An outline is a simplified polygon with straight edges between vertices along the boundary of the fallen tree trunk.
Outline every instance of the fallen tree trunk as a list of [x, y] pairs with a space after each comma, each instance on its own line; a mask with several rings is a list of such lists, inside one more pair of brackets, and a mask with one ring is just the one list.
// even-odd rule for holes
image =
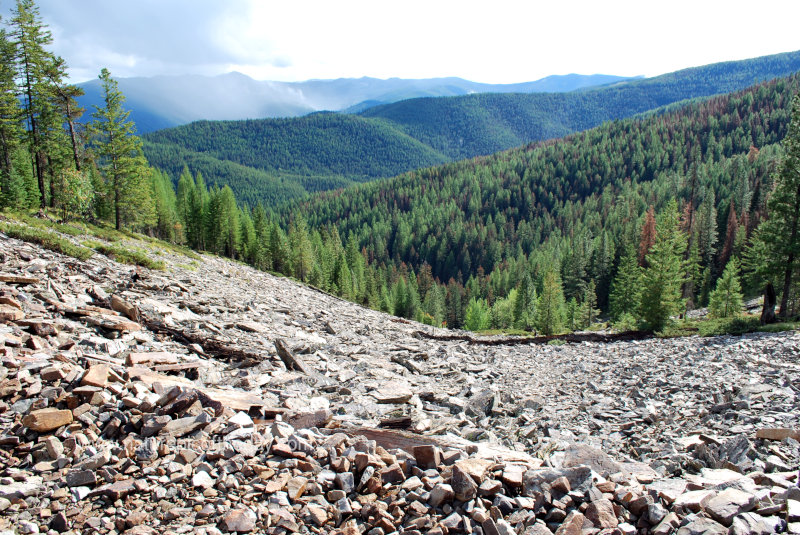
[[472, 345], [485, 345], [489, 346], [506, 345], [546, 344], [549, 342], [559, 340], [569, 343], [592, 342], [605, 343], [623, 341], [642, 340], [652, 338], [654, 334], [648, 331], [627, 331], [619, 333], [574, 333], [558, 335], [527, 337], [478, 338], [468, 335], [457, 334], [453, 335], [440, 335], [430, 334], [423, 331], [416, 331], [415, 336], [419, 338], [430, 339], [440, 341], [465, 341]]
[[163, 321], [141, 314], [141, 323], [152, 332], [169, 334], [173, 339], [185, 345], [197, 344], [202, 348], [204, 352], [215, 357], [244, 363], [246, 365], [254, 365], [270, 357], [267, 355], [258, 353], [231, 346], [209, 337], [197, 335], [191, 332], [182, 331], [166, 325]]

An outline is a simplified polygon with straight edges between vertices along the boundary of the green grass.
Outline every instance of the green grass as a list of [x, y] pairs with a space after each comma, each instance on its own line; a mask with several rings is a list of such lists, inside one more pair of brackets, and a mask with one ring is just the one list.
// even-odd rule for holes
[[165, 265], [163, 261], [154, 260], [141, 250], [126, 248], [118, 244], [108, 245], [97, 243], [94, 248], [97, 251], [116, 261], [133, 265], [137, 265], [151, 269], [157, 270], [161, 270], [165, 269]]
[[80, 260], [86, 260], [92, 256], [93, 252], [91, 249], [75, 244], [51, 231], [43, 228], [38, 228], [7, 222], [0, 221], [0, 231], [14, 238], [40, 245], [46, 249], [73, 257]]
[[185, 246], [174, 244], [152, 238], [150, 239], [155, 240], [150, 243], [155, 243], [167, 251], [185, 256], [193, 260], [202, 261], [202, 256], [193, 250]]
[[673, 323], [656, 335], [660, 337], [667, 338], [698, 335], [703, 337], [725, 335], [739, 335], [756, 332], [781, 332], [791, 330], [800, 329], [800, 322], [785, 322], [766, 325], [761, 325], [759, 316], [751, 315], [741, 315], [733, 318], [703, 319], [683, 320]]
[[193, 271], [193, 272], [198, 270], [198, 266], [197, 262], [193, 262], [191, 263], [177, 263], [176, 262], [175, 267], [184, 269], [189, 271]]
[[505, 335], [525, 337], [531, 337], [535, 336], [535, 333], [521, 329], [516, 329], [512, 328], [510, 329], [490, 329], [478, 331], [475, 333], [482, 335], [490, 336]]

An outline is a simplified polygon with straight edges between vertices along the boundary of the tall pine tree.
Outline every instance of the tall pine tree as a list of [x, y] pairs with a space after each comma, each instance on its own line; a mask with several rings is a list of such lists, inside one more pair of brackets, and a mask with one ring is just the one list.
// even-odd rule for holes
[[655, 241], [645, 259], [647, 265], [642, 278], [642, 291], [640, 305], [640, 316], [648, 327], [657, 331], [663, 329], [671, 316], [680, 313], [684, 307], [681, 290], [686, 276], [686, 262], [683, 257], [687, 246], [686, 234], [680, 229], [677, 204], [674, 200], [668, 203], [657, 224]]
[[103, 88], [104, 107], [95, 107], [94, 120], [91, 125], [94, 149], [98, 157], [98, 166], [106, 182], [106, 190], [111, 199], [114, 211], [114, 224], [119, 231], [125, 223], [140, 226], [153, 223], [155, 215], [146, 160], [143, 155], [141, 141], [135, 134], [135, 125], [129, 119], [130, 112], [122, 108], [125, 98], [108, 70], [103, 68], [99, 77]]

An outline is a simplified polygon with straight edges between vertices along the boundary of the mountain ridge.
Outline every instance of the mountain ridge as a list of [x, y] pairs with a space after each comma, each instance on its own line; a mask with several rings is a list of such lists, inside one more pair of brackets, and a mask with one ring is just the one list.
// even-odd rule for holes
[[[383, 104], [424, 96], [454, 96], [480, 92], [538, 92], [569, 91], [626, 80], [629, 78], [602, 74], [584, 75], [574, 74], [549, 76], [537, 81], [509, 84], [486, 84], [453, 77], [418, 79], [389, 78], [383, 79], [367, 77], [357, 78], [315, 79], [299, 82], [259, 81], [239, 72], [234, 71], [215, 76], [191, 75], [162, 75], [151, 77], [119, 78], [118, 84], [128, 100], [126, 104], [140, 134], [201, 120], [233, 120], [294, 117], [318, 111], [342, 111], [355, 106], [362, 110], [371, 103]], [[98, 79], [79, 84], [86, 93], [78, 102], [90, 111], [94, 105], [101, 105], [101, 87]]]
[[[317, 191], [377, 178], [382, 178], [419, 168], [495, 152], [532, 142], [560, 137], [610, 121], [636, 115], [661, 107], [746, 87], [780, 73], [790, 74], [800, 70], [800, 51], [688, 69], [653, 79], [616, 84], [591, 90], [566, 93], [506, 94], [480, 94], [454, 97], [413, 99], [368, 109], [359, 114], [314, 114], [295, 119], [272, 119], [241, 121], [199, 122], [144, 135], [146, 156], [154, 164], [176, 176], [185, 165], [210, 177], [207, 167], [192, 165], [192, 161], [214, 159], [220, 167], [225, 160], [252, 167], [259, 172], [284, 177], [288, 183], [296, 183], [301, 176], [306, 191]], [[273, 189], [262, 197], [257, 179], [229, 182], [240, 200], [253, 204], [269, 199], [270, 203], [277, 198]], [[373, 136], [365, 136], [355, 125], [369, 129]], [[175, 159], [176, 146], [185, 155]], [[298, 188], [285, 198], [297, 198]]]

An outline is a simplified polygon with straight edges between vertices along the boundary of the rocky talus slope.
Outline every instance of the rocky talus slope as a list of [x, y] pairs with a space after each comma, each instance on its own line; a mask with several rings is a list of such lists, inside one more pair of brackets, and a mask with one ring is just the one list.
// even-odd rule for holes
[[165, 271], [131, 268], [97, 254], [83, 263], [0, 234], [0, 533], [194, 533], [485, 534], [759, 534], [800, 531], [800, 334], [794, 332], [748, 336], [555, 345], [485, 345], [464, 340], [441, 341], [418, 334], [423, 326], [367, 310], [292, 282], [211, 256], [198, 261], [162, 250], [152, 253], [165, 261]]

